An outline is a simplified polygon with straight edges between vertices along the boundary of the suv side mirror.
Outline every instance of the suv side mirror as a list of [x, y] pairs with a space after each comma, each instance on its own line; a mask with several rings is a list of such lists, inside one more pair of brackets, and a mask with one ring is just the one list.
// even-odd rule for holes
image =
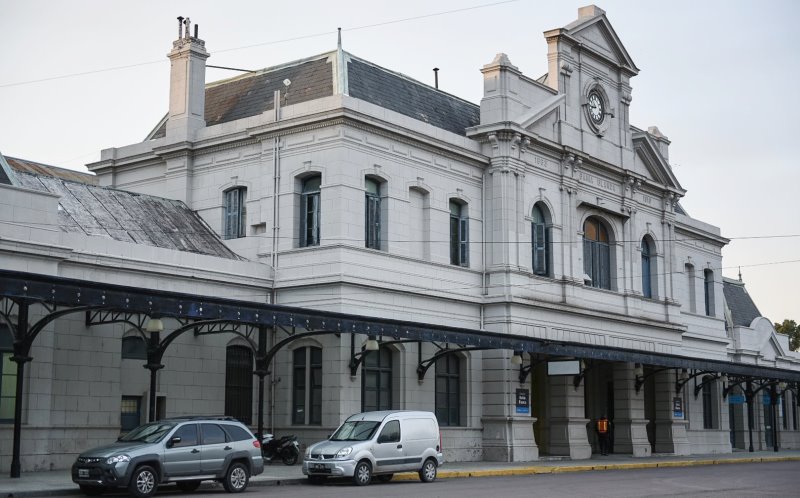
[[175, 436], [170, 439], [167, 444], [167, 447], [171, 448], [172, 447], [176, 444], [181, 442], [181, 437], [179, 436]]

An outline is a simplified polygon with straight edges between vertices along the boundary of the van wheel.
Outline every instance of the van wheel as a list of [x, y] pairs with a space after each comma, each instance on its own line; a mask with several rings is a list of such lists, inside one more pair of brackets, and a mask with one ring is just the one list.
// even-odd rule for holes
[[146, 465], [140, 465], [134, 472], [129, 483], [128, 490], [135, 498], [148, 498], [154, 494], [157, 490], [158, 476], [153, 467]]
[[235, 462], [230, 465], [223, 481], [224, 489], [229, 493], [238, 493], [244, 491], [248, 485], [249, 477], [246, 466], [239, 462]]
[[374, 477], [380, 482], [384, 482], [382, 483], [389, 482], [393, 478], [393, 474], [381, 474], [383, 475], [378, 475]]
[[183, 492], [192, 492], [198, 489], [202, 481], [196, 480], [190, 481], [180, 481], [176, 482], [177, 488]]
[[433, 459], [429, 458], [425, 462], [422, 467], [419, 471], [419, 477], [422, 482], [428, 483], [432, 482], [436, 479], [437, 473], [437, 464]]
[[365, 460], [358, 462], [355, 468], [353, 478], [354, 483], [359, 486], [364, 486], [369, 484], [372, 476], [371, 466], [369, 462]]

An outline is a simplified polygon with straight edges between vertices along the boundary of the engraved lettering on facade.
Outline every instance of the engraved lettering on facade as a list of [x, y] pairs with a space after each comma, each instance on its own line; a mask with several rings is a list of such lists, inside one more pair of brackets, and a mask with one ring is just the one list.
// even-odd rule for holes
[[547, 162], [544, 158], [537, 156], [533, 156], [533, 165], [539, 167], [546, 168], [547, 166]]
[[590, 184], [594, 184], [594, 178], [591, 176], [581, 171], [580, 176], [580, 181]]
[[602, 179], [598, 179], [597, 181], [597, 185], [601, 188], [607, 190], [611, 192], [617, 192], [617, 186], [613, 183], [607, 180]]
[[643, 193], [642, 198], [643, 203], [650, 205], [652, 205], [652, 198], [649, 196], [644, 194]]

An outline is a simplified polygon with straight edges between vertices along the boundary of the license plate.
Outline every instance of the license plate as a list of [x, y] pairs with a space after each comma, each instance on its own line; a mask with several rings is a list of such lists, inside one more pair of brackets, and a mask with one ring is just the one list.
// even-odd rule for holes
[[312, 464], [312, 469], [315, 470], [323, 470], [327, 469], [327, 468], [326, 464], [320, 463], [315, 463], [317, 464]]
[[78, 469], [78, 477], [81, 478], [89, 478], [89, 469]]

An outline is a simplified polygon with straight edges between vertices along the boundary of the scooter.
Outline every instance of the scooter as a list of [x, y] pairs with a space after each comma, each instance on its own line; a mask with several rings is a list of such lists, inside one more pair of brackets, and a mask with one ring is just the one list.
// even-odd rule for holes
[[299, 444], [295, 435], [287, 435], [276, 440], [272, 434], [265, 434], [261, 443], [262, 455], [265, 460], [270, 462], [279, 457], [285, 465], [293, 465], [298, 462], [300, 455]]

